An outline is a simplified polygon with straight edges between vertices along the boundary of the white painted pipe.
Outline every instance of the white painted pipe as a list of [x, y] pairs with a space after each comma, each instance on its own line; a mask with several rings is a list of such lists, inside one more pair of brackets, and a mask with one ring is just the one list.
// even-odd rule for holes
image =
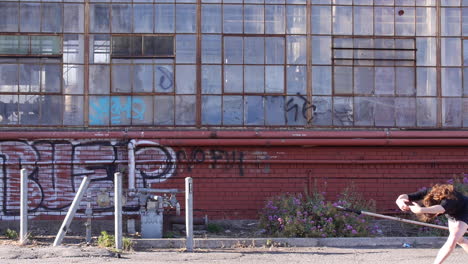
[[189, 253], [193, 251], [193, 181], [191, 177], [187, 177], [186, 179], [185, 177], [185, 203], [186, 217], [185, 221], [186, 225], [186, 249]]
[[122, 180], [121, 173], [118, 172], [114, 174], [114, 197], [115, 219], [115, 242], [116, 250], [121, 252], [123, 243], [122, 232]]
[[28, 224], [28, 180], [26, 172], [26, 169], [21, 169], [20, 172], [20, 206], [20, 244], [22, 245], [26, 244], [27, 240]]
[[131, 140], [128, 144], [128, 189], [130, 190], [134, 190], [136, 187], [135, 181], [136, 177], [135, 172], [135, 152], [134, 150], [136, 145], [136, 141], [135, 140]]
[[84, 176], [84, 177], [78, 190], [77, 194], [76, 194], [67, 214], [60, 228], [56, 238], [53, 244], [53, 246], [59, 246], [61, 243], [66, 233], [67, 232], [73, 218], [85, 193], [88, 187], [91, 180], [88, 176]]

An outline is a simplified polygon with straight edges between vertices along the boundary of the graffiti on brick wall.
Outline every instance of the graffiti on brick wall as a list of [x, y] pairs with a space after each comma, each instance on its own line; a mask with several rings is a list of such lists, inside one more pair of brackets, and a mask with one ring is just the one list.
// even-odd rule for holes
[[176, 155], [179, 168], [183, 168], [185, 163], [185, 168], [190, 172], [195, 165], [208, 162], [211, 164], [211, 168], [219, 168], [230, 169], [237, 168], [240, 176], [244, 175], [243, 167], [244, 157], [244, 153], [240, 151], [232, 150], [234, 151], [227, 151], [220, 149], [209, 149], [205, 150], [199, 147], [196, 147], [189, 150], [180, 150], [176, 152]]
[[[0, 141], [0, 160], [1, 164], [0, 193], [0, 201], [2, 208], [0, 215], [0, 219], [6, 219], [19, 215], [20, 201], [20, 170], [25, 168], [28, 179], [28, 206], [30, 212], [38, 214], [45, 212], [49, 214], [60, 214], [68, 208], [72, 202], [84, 176], [90, 177], [91, 181], [87, 193], [94, 197], [104, 190], [113, 190], [114, 173], [121, 171], [127, 177], [128, 165], [128, 140], [122, 141], [88, 141], [84, 142], [63, 140], [39, 140], [33, 141], [15, 140], [13, 141]], [[220, 149], [204, 149], [199, 147], [175, 150], [169, 147], [156, 144], [139, 146], [134, 149], [135, 163], [136, 188], [147, 188], [170, 179], [177, 173], [189, 173], [198, 165], [204, 163], [209, 164], [210, 169], [236, 170], [242, 177], [244, 162], [244, 153], [236, 150], [229, 151]], [[128, 202], [124, 210], [137, 211], [139, 204], [137, 200]], [[111, 207], [94, 208], [96, 213], [103, 215], [112, 213]], [[128, 180], [124, 176], [124, 183]]]
[[[28, 207], [30, 212], [47, 211], [49, 214], [62, 211], [69, 207], [82, 180], [85, 175], [91, 177], [90, 192], [95, 193], [102, 189], [113, 189], [113, 173], [127, 168], [127, 162], [118, 162], [126, 159], [128, 142], [102, 141], [77, 142], [62, 140], [48, 140], [26, 141], [19, 140], [15, 141], [0, 141], [0, 161], [2, 162], [0, 186], [0, 195], [3, 219], [7, 216], [19, 215], [20, 187], [20, 170], [25, 168], [29, 181], [29, 189], [28, 193], [29, 199]], [[136, 159], [144, 158], [151, 161], [149, 165], [136, 164], [137, 178], [140, 187], [145, 187], [154, 182], [161, 182], [171, 177], [175, 166], [175, 157], [170, 147], [141, 147], [135, 154]], [[145, 155], [158, 148], [158, 155]], [[106, 212], [106, 207], [100, 209]]]

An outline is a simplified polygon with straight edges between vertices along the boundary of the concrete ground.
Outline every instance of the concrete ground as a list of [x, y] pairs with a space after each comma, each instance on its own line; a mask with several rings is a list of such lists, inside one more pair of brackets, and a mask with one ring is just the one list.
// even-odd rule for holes
[[[0, 246], [0, 263], [11, 264], [22, 264], [31, 263], [50, 264], [81, 263], [86, 264], [121, 263], [226, 263], [252, 263], [259, 264], [286, 263], [355, 264], [368, 263], [391, 264], [397, 263], [402, 264], [411, 264], [432, 263], [438, 249], [410, 248], [333, 248], [325, 247], [283, 248], [247, 248], [225, 249], [198, 249], [191, 253], [187, 253], [180, 250], [170, 249], [161, 249], [139, 252], [124, 253], [119, 258], [103, 249], [95, 248], [64, 247], [54, 248], [50, 247], [36, 248], [9, 246]], [[468, 255], [458, 247], [445, 264], [457, 264], [468, 263]]]
[[[86, 264], [121, 263], [195, 263], [249, 263], [262, 264], [283, 263], [355, 264], [367, 263], [392, 264], [396, 263], [403, 264], [414, 264], [431, 263], [437, 253], [438, 248], [416, 247], [409, 248], [376, 246], [370, 247], [315, 247], [244, 247], [204, 249], [197, 248], [191, 253], [186, 252], [182, 249], [147, 249], [143, 251], [128, 252], [121, 254], [120, 258], [113, 252], [97, 247], [72, 244], [58, 247], [30, 245], [26, 246], [20, 246], [12, 244], [2, 244], [0, 248], [0, 264], [24, 264], [28, 263], [55, 264], [81, 263]], [[459, 264], [468, 263], [468, 254], [458, 247], [444, 264]]]

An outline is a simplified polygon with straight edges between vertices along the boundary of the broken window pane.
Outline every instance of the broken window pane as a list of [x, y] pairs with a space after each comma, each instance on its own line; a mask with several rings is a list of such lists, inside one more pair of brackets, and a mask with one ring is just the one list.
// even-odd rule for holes
[[19, 124], [18, 123], [18, 95], [0, 95], [0, 124], [15, 125]]
[[40, 123], [40, 111], [41, 101], [43, 98], [39, 95], [20, 95], [19, 98], [19, 123], [22, 125], [39, 125]]
[[74, 96], [69, 95], [71, 96], [64, 96], [63, 99], [64, 114], [63, 119], [63, 123], [64, 125], [75, 126], [82, 126], [84, 123], [84, 117], [83, 119], [84, 111], [84, 100], [83, 96], [73, 95]]
[[[66, 94], [83, 94], [84, 90], [84, 65], [72, 65], [68, 64], [63, 66], [63, 92]], [[59, 92], [61, 87], [58, 85], [55, 86], [51, 83], [44, 87], [46, 88], [48, 92]], [[52, 70], [54, 69], [49, 69]]]

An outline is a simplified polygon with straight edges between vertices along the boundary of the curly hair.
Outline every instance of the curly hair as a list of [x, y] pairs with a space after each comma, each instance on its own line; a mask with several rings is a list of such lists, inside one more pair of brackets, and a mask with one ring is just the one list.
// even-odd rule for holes
[[[435, 205], [440, 205], [443, 199], [450, 199], [454, 200], [457, 199], [454, 186], [450, 184], [435, 184], [431, 189], [426, 195], [423, 200], [423, 204], [425, 207], [429, 207]], [[424, 221], [429, 221], [433, 219], [438, 215], [435, 214], [423, 214], [419, 217]]]

